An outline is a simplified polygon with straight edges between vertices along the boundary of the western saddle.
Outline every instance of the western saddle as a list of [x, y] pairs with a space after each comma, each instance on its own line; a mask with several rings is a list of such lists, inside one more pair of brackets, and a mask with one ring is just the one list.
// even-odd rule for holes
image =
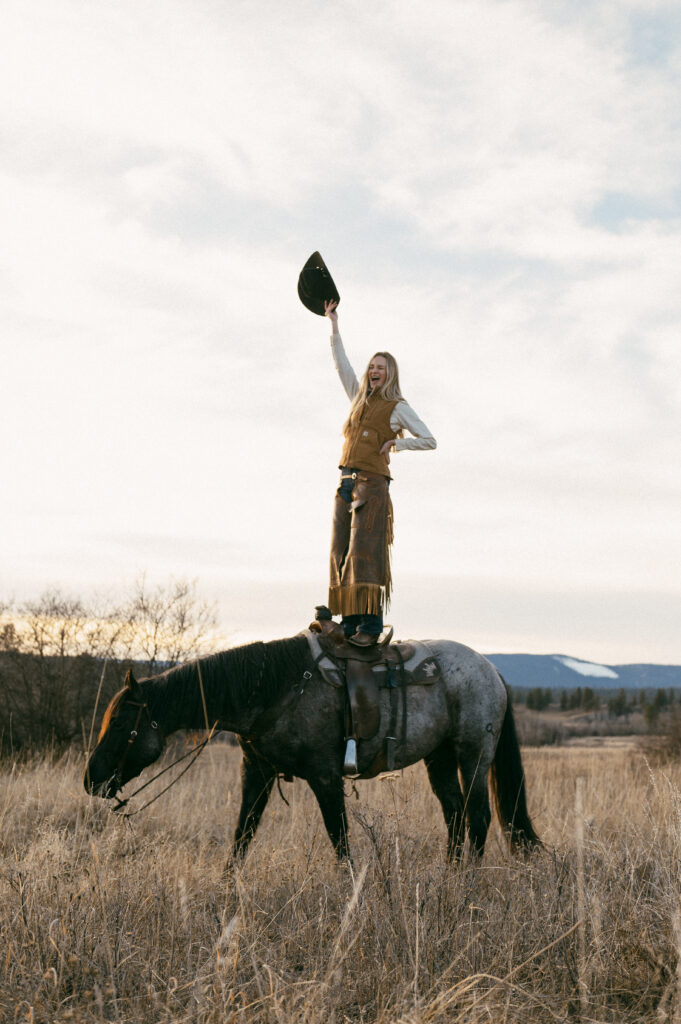
[[[411, 683], [430, 684], [440, 677], [439, 667], [428, 650], [414, 642], [391, 642], [392, 628], [380, 642], [367, 647], [358, 647], [348, 642], [340, 624], [331, 620], [329, 611], [322, 607], [317, 609], [317, 618], [310, 624], [308, 637], [317, 668], [326, 680], [336, 686], [344, 686], [346, 691], [345, 732], [346, 744], [343, 771], [348, 775], [358, 774], [357, 743], [361, 740], [370, 740], [377, 735], [380, 725], [380, 688], [388, 688], [390, 696], [390, 720], [385, 742], [385, 764], [388, 771], [393, 771], [395, 766], [395, 750], [397, 745], [398, 705], [401, 694], [401, 717], [399, 742], [403, 744], [406, 738], [407, 693], [406, 686]], [[424, 658], [416, 659], [423, 652]]]

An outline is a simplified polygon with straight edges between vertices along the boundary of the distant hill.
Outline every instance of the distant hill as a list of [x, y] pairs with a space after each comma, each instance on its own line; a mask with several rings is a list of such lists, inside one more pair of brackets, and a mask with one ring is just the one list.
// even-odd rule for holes
[[511, 687], [527, 689], [539, 687], [543, 688], [573, 690], [580, 686], [587, 686], [595, 690], [610, 690], [622, 688], [633, 690], [667, 688], [671, 687], [681, 689], [681, 666], [648, 664], [606, 665], [588, 662], [564, 655], [496, 654], [485, 655], [501, 673]]

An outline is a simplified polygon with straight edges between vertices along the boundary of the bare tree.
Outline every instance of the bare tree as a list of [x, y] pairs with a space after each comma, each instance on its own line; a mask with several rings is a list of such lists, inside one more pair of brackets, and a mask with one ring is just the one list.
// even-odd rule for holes
[[195, 582], [176, 580], [150, 588], [142, 576], [121, 604], [85, 602], [53, 590], [18, 607], [5, 603], [0, 608], [0, 717], [0, 747], [43, 746], [50, 741], [60, 746], [79, 738], [90, 721], [101, 680], [103, 705], [121, 684], [122, 670], [133, 662], [144, 675], [215, 649], [217, 643], [215, 607], [198, 600]]
[[152, 674], [159, 664], [167, 667], [214, 649], [214, 636], [217, 624], [215, 606], [199, 601], [196, 591], [196, 581], [173, 580], [150, 589], [143, 574], [136, 582], [130, 596], [117, 612], [122, 628], [117, 643], [120, 657], [146, 662], [148, 670]]

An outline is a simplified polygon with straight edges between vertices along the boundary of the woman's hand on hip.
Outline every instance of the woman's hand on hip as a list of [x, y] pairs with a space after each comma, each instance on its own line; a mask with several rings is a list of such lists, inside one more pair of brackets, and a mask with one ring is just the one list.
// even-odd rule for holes
[[390, 463], [390, 453], [394, 446], [394, 443], [391, 439], [383, 444], [380, 450], [380, 454], [384, 456], [388, 464]]

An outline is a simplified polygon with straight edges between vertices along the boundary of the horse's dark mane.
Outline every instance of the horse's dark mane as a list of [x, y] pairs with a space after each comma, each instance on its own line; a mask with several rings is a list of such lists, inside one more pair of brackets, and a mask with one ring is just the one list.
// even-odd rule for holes
[[191, 661], [144, 681], [151, 684], [154, 690], [163, 689], [176, 700], [187, 702], [190, 697], [200, 700], [200, 692], [197, 686], [198, 667], [206, 696], [214, 695], [228, 686], [231, 699], [239, 706], [268, 706], [280, 696], [302, 672], [305, 656], [310, 651], [305, 636], [298, 636], [273, 641], [249, 643]]

